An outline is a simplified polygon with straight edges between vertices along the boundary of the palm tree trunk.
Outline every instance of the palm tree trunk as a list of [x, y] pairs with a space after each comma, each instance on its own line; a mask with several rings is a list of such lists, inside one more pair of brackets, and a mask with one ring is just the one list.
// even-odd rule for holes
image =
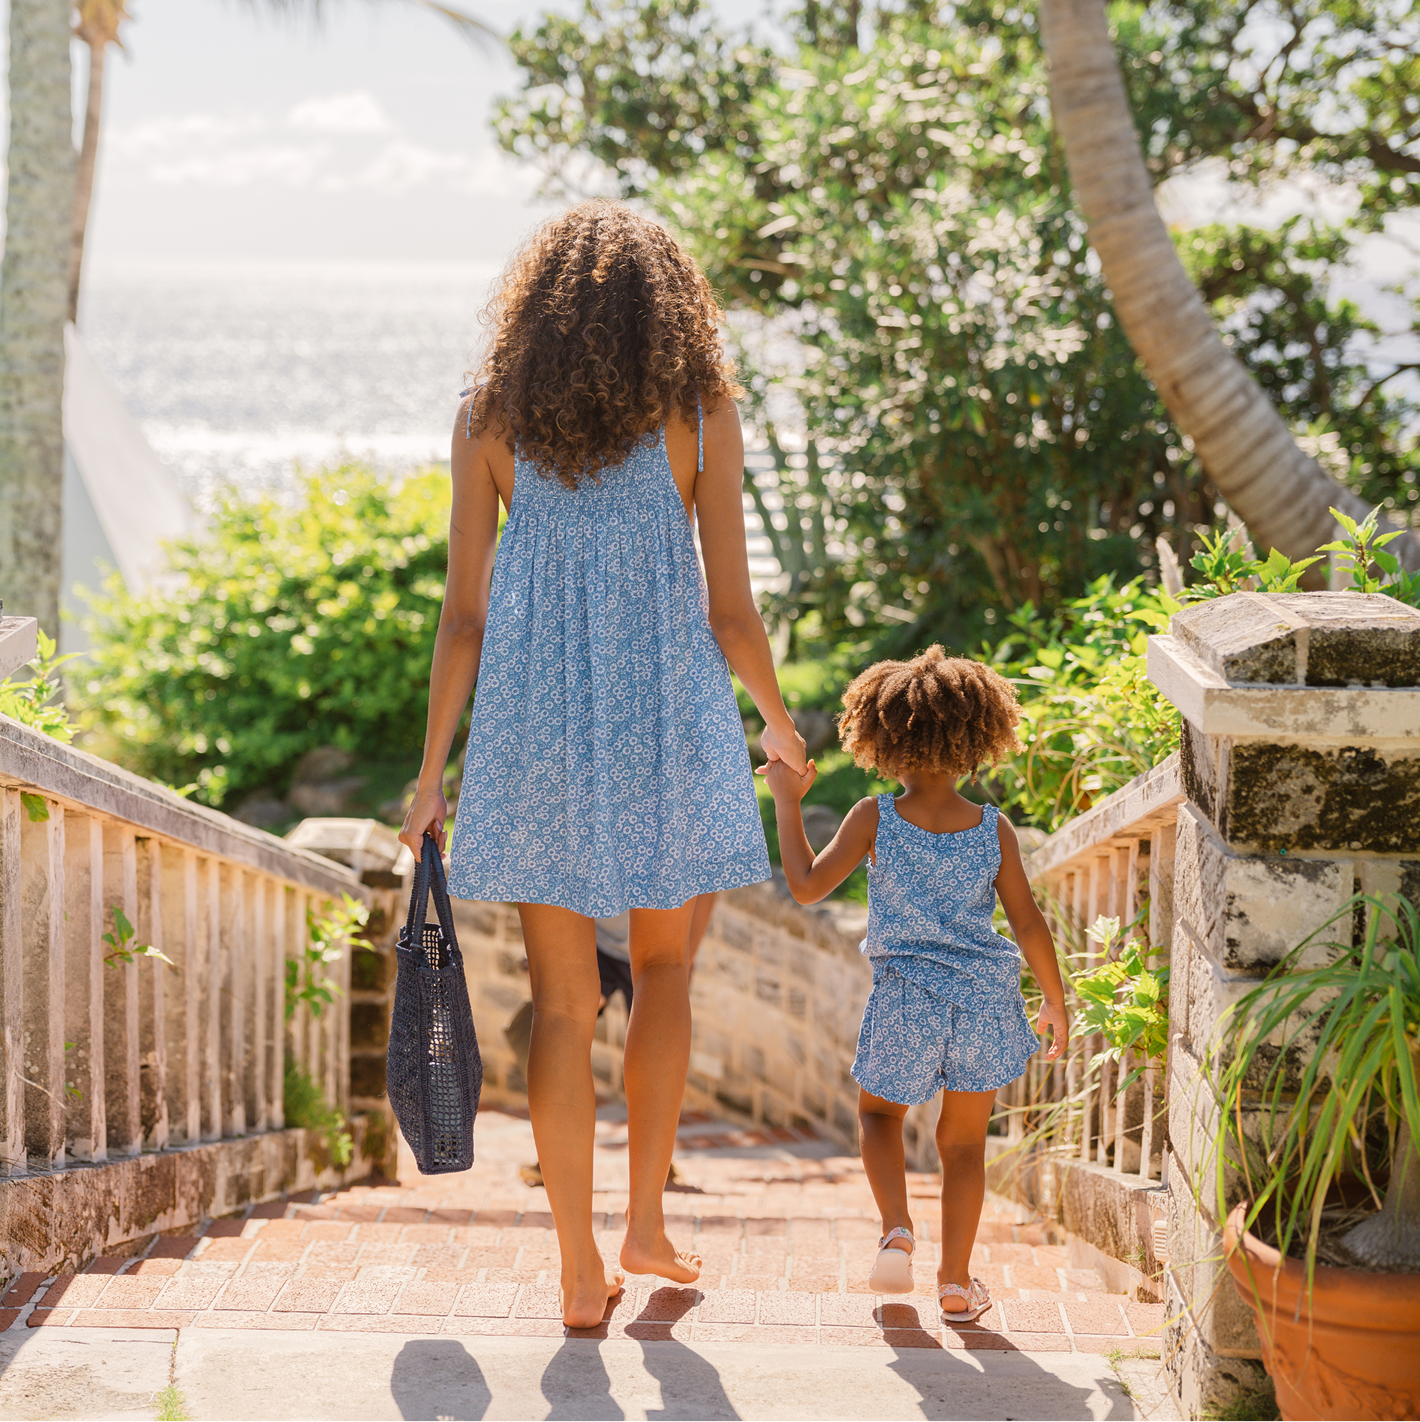
[[107, 40], [86, 39], [89, 55], [89, 66], [84, 131], [77, 165], [69, 257], [69, 283], [68, 320], [76, 322], [87, 225], [93, 192], [101, 123]]
[[[1107, 23], [1105, 0], [1040, 0], [1041, 30], [1049, 65], [1053, 124], [1063, 146], [1072, 185], [1124, 329], [1180, 430], [1191, 441], [1208, 476], [1259, 541], [1295, 559], [1310, 555], [1335, 535], [1332, 505], [1359, 519], [1370, 511], [1364, 499], [1330, 478], [1315, 460], [1304, 454], [1256, 381], [1222, 342], [1201, 297], [1183, 269], [1158, 210]], [[1408, 567], [1420, 567], [1420, 542], [1410, 532], [1389, 546]]]
[[10, 0], [9, 51], [10, 112], [5, 252], [0, 269], [0, 594], [13, 614], [36, 616], [46, 631], [57, 637], [59, 626], [62, 509], [64, 338], [68, 288], [68, 231], [73, 209], [75, 159], [72, 135], [70, 0]]

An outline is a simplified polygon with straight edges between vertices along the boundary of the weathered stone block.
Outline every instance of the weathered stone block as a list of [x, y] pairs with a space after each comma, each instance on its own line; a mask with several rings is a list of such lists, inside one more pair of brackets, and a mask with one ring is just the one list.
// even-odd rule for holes
[[1188, 606], [1172, 618], [1171, 633], [1206, 665], [1232, 683], [1325, 687], [1366, 686], [1406, 687], [1420, 685], [1420, 613], [1384, 594], [1329, 593], [1237, 595]]
[[[1233, 971], [1263, 972], [1334, 918], [1353, 891], [1353, 861], [1240, 855], [1223, 841], [1197, 811], [1186, 805], [1180, 810], [1175, 865], [1175, 922], [1185, 920], [1196, 942], [1221, 966]], [[1319, 944], [1300, 958], [1299, 967], [1319, 966], [1335, 957], [1335, 952]]]
[[1420, 850], [1420, 757], [1365, 747], [1320, 748], [1240, 742], [1231, 748], [1226, 799], [1218, 825], [1229, 842], [1264, 850], [1361, 850], [1390, 855], [1412, 854]]
[[1166, 1325], [1162, 1350], [1163, 1362], [1176, 1400], [1180, 1403], [1184, 1417], [1236, 1415], [1239, 1404], [1267, 1387], [1268, 1379], [1259, 1359], [1244, 1357], [1228, 1357], [1213, 1350], [1204, 1339], [1170, 1269], [1166, 1278], [1165, 1309]]
[[1247, 741], [1205, 735], [1185, 720], [1180, 753], [1181, 770], [1188, 797], [1231, 845], [1271, 854], [1281, 850], [1364, 851], [1396, 856], [1420, 853], [1420, 756], [1368, 746], [1309, 746]]

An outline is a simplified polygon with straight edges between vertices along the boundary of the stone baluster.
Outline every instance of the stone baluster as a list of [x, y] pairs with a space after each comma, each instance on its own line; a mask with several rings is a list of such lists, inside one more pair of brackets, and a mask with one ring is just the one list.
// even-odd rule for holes
[[65, 1040], [71, 1044], [66, 1057], [66, 1154], [76, 1161], [101, 1162], [107, 1159], [107, 1142], [104, 1026], [105, 1022], [104, 909], [104, 831], [101, 819], [70, 812], [65, 815]]
[[0, 1068], [3, 1073], [3, 1088], [0, 1092], [0, 1170], [8, 1174], [23, 1174], [26, 1168], [23, 1069], [23, 919], [21, 899], [22, 824], [23, 811], [20, 792], [9, 789], [0, 790], [0, 1048], [4, 1048]]
[[272, 931], [269, 918], [272, 884], [266, 877], [257, 876], [253, 878], [250, 898], [252, 967], [249, 1009], [251, 1063], [247, 1116], [250, 1129], [261, 1132], [267, 1128], [269, 1099], [267, 1082], [270, 991], [268, 985]]
[[[170, 969], [162, 958], [148, 956], [139, 960], [140, 1111], [144, 1149], [159, 1150], [166, 1148], [169, 1138], [167, 1078], [168, 1065], [166, 1001]], [[136, 942], [165, 953], [163, 902], [163, 851], [159, 840], [150, 837], [137, 842], [138, 913]]]
[[[118, 956], [119, 927], [117, 913], [120, 909], [129, 925], [135, 926], [138, 918], [137, 849], [133, 828], [107, 821], [104, 826], [103, 895], [104, 931], [114, 934], [114, 945], [103, 945], [106, 957], [103, 974], [106, 1113], [109, 1158], [139, 1154], [143, 1137], [140, 1106], [139, 961], [125, 962]], [[136, 939], [128, 939], [127, 950], [131, 952]]]
[[45, 818], [36, 821], [27, 813], [21, 824], [21, 889], [24, 978], [24, 1043], [22, 1065], [24, 1079], [25, 1144], [28, 1166], [46, 1168], [63, 1165], [65, 1150], [64, 1031], [65, 981], [65, 814], [62, 805], [36, 798], [36, 803], [44, 808]]
[[269, 1041], [268, 1103], [267, 1108], [268, 1124], [271, 1129], [281, 1129], [284, 1123], [284, 1083], [286, 1040], [285, 998], [287, 945], [290, 939], [291, 905], [296, 895], [280, 882], [274, 884], [272, 909], [271, 962], [269, 1019], [271, 1026]]
[[205, 941], [199, 909], [198, 862], [194, 850], [167, 844], [161, 851], [161, 890], [164, 927], [164, 951], [174, 962], [164, 993], [167, 1119], [170, 1141], [191, 1144], [201, 1140], [200, 1051], [200, 1015], [205, 964]]
[[245, 1135], [246, 1117], [245, 1067], [246, 1063], [246, 984], [248, 957], [246, 940], [247, 930], [246, 875], [237, 865], [222, 865], [220, 890], [222, 898], [221, 933], [221, 1035], [222, 1129], [225, 1136]]
[[202, 995], [202, 1055], [201, 1060], [202, 1138], [207, 1141], [221, 1139], [223, 1127], [222, 1027], [221, 1010], [223, 983], [221, 868], [219, 860], [208, 858], [200, 866], [201, 900], [206, 966]]

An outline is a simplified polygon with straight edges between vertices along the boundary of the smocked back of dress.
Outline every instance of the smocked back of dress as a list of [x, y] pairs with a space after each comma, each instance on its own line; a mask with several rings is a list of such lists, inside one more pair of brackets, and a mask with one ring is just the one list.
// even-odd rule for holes
[[706, 592], [687, 511], [672, 475], [662, 429], [641, 442], [624, 461], [571, 488], [517, 456], [512, 503], [497, 551], [483, 653], [451, 853], [450, 886], [461, 898], [557, 904], [591, 916], [609, 917], [631, 907], [674, 908], [698, 894], [768, 879], [769, 868], [743, 731], [723, 655], [709, 627]]

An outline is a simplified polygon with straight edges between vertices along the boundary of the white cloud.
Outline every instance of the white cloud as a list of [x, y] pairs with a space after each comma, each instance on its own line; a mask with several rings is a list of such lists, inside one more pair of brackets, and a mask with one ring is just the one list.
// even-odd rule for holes
[[403, 141], [385, 144], [364, 169], [351, 176], [349, 184], [384, 191], [401, 191], [428, 181], [438, 179], [468, 179], [475, 167], [468, 154], [454, 151], [441, 151]]
[[295, 106], [286, 116], [286, 125], [299, 131], [346, 135], [369, 135], [387, 133], [392, 125], [382, 106], [367, 90], [352, 93], [310, 98]]
[[106, 129], [102, 142], [105, 156], [120, 159], [143, 160], [185, 149], [218, 145], [253, 136], [267, 127], [266, 120], [254, 113], [217, 114], [195, 113], [184, 115], [165, 115], [125, 128]]
[[324, 145], [273, 145], [267, 144], [235, 149], [227, 152], [191, 156], [150, 165], [148, 176], [155, 182], [166, 184], [198, 183], [215, 186], [234, 187], [260, 182], [267, 182], [290, 187], [307, 185], [315, 179], [328, 161]]
[[218, 113], [204, 112], [156, 117], [106, 135], [105, 161], [163, 186], [187, 185], [226, 188], [261, 185], [271, 188], [315, 187], [326, 192], [354, 191], [397, 194], [419, 189], [478, 194], [503, 193], [509, 184], [509, 160], [487, 145], [484, 149], [446, 148], [422, 144], [389, 134], [390, 122], [372, 95], [363, 92], [304, 101], [281, 118], [249, 112]]

